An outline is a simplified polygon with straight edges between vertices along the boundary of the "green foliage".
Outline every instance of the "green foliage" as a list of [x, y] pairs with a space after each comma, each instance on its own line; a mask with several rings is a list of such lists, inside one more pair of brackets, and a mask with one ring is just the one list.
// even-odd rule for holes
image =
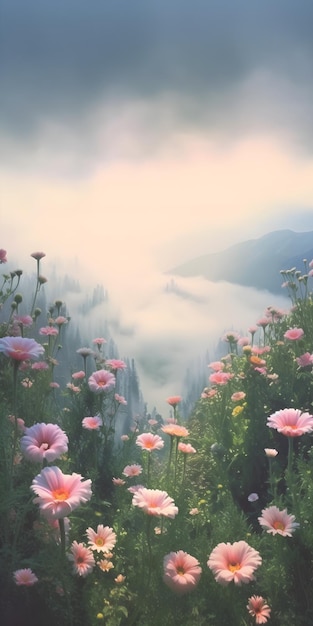
[[[228, 353], [222, 359], [224, 373], [230, 375], [223, 385], [213, 382], [204, 391], [185, 426], [189, 430], [188, 442], [197, 450], [188, 454], [178, 450], [182, 437], [164, 433], [160, 430], [161, 416], [153, 426], [144, 415], [136, 419], [123, 442], [116, 435], [116, 420], [121, 407], [115, 396], [115, 388], [99, 394], [91, 392], [86, 376], [72, 386], [64, 385], [57, 400], [51, 387], [59, 351], [55, 339], [44, 342], [46, 370], [18, 369], [16, 382], [13, 363], [5, 355], [0, 355], [0, 587], [2, 591], [0, 611], [7, 623], [77, 626], [139, 626], [222, 625], [247, 626], [255, 621], [248, 614], [246, 606], [250, 595], [262, 595], [271, 607], [271, 625], [276, 626], [291, 624], [306, 626], [313, 622], [311, 583], [313, 576], [313, 457], [311, 432], [291, 439], [267, 426], [267, 418], [279, 409], [294, 408], [310, 413], [313, 407], [313, 363], [301, 364], [298, 357], [313, 352], [313, 303], [307, 276], [290, 269], [285, 273], [293, 309], [285, 315], [269, 307], [260, 335], [253, 333], [250, 345], [241, 347], [235, 334], [228, 342]], [[28, 426], [43, 421], [59, 425], [67, 434], [69, 441], [68, 452], [53, 462], [66, 474], [77, 473], [92, 480], [92, 499], [71, 513], [65, 553], [60, 529], [54, 527], [41, 515], [30, 488], [33, 478], [42, 470], [42, 464], [27, 461], [21, 457], [17, 417]], [[249, 584], [221, 586], [216, 581], [206, 562], [218, 543], [232, 543], [243, 540], [260, 553], [263, 563]], [[95, 566], [86, 577], [78, 576], [68, 558], [73, 540], [87, 545], [86, 528], [96, 529], [99, 524], [113, 528], [118, 539], [111, 555], [94, 552]], [[182, 550], [197, 559], [202, 569], [200, 581], [190, 593], [180, 596], [163, 583], [163, 560], [165, 555]], [[172, 517], [148, 515], [132, 504], [132, 495], [127, 488], [138, 484], [165, 491], [174, 501], [179, 513]], [[258, 521], [263, 509], [273, 505], [294, 515], [300, 526], [289, 537], [265, 532]], [[20, 276], [5, 278], [2, 299], [16, 304], [1, 325], [2, 337], [13, 333], [14, 312], [20, 303], [16, 291]], [[151, 431], [163, 437], [164, 447], [160, 450], [141, 450], [136, 444], [137, 435]], [[31, 587], [16, 586], [12, 573], [21, 568], [31, 568], [39, 580]], [[82, 425], [83, 417], [100, 416], [103, 424], [99, 430], [86, 430]], [[52, 329], [56, 327], [55, 316], [62, 314], [60, 302], [49, 308], [47, 320]], [[137, 463], [143, 468], [137, 476], [128, 477], [123, 473], [126, 465]], [[288, 340], [284, 335], [290, 328], [301, 328], [304, 335], [298, 340]], [[35, 306], [41, 285], [38, 272], [32, 312], [34, 323], [40, 315]], [[109, 368], [100, 347], [93, 369]], [[267, 458], [264, 448], [277, 449], [277, 457]], [[139, 388], [134, 366], [132, 362], [133, 387]], [[35, 327], [22, 328], [24, 336], [31, 336]], [[175, 406], [172, 416], [180, 423], [179, 409]]]

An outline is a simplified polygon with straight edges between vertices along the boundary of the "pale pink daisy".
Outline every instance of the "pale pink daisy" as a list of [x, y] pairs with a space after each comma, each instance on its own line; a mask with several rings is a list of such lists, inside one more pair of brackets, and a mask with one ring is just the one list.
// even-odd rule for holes
[[142, 509], [141, 510], [149, 515], [158, 516], [165, 516], [173, 519], [178, 514], [178, 510], [172, 498], [164, 491], [153, 489], [148, 489], [144, 487], [136, 492], [133, 497], [132, 504]]
[[140, 475], [142, 472], [142, 466], [138, 464], [131, 464], [133, 465], [128, 465], [124, 468], [122, 473], [127, 477], [132, 477]]
[[19, 361], [23, 361], [36, 359], [44, 353], [44, 347], [31, 338], [15, 337], [5, 337], [0, 339], [0, 352], [3, 352], [5, 356]]
[[64, 325], [68, 323], [68, 319], [66, 317], [62, 316], [57, 316], [57, 318], [55, 318], [54, 323], [60, 326]]
[[116, 543], [117, 538], [116, 534], [113, 529], [108, 526], [104, 526], [101, 524], [97, 526], [96, 532], [90, 527], [86, 530], [86, 534], [88, 539], [88, 543], [91, 549], [100, 552], [110, 552], [114, 547]]
[[292, 408], [287, 408], [275, 412], [267, 419], [267, 425], [271, 428], [277, 429], [277, 431], [289, 437], [296, 437], [313, 431], [313, 416], [306, 412], [302, 413], [300, 410]]
[[109, 560], [107, 559], [101, 559], [97, 564], [99, 568], [103, 571], [107, 572], [114, 568], [114, 564]]
[[39, 362], [34, 362], [31, 367], [32, 370], [39, 371], [46, 371], [49, 369], [49, 365], [47, 362], [43, 361], [37, 361]]
[[255, 624], [265, 624], [270, 617], [271, 610], [263, 597], [254, 595], [249, 598], [247, 608], [250, 615], [255, 618]]
[[197, 559], [189, 554], [181, 550], [177, 552], [171, 552], [164, 557], [163, 566], [164, 571], [163, 580], [168, 587], [175, 592], [181, 595], [193, 590], [197, 585], [201, 576], [202, 570]]
[[278, 455], [278, 451], [276, 449], [268, 448], [264, 448], [264, 451], [267, 457], [269, 458], [273, 458], [277, 456]]
[[295, 341], [300, 339], [304, 336], [304, 332], [303, 329], [299, 328], [294, 328], [287, 330], [284, 334], [284, 338], [289, 339], [287, 340]]
[[7, 262], [7, 251], [3, 249], [0, 249], [0, 264], [3, 264]]
[[72, 378], [75, 380], [79, 380], [84, 378], [85, 376], [85, 372], [82, 370], [75, 372], [72, 374]]
[[52, 326], [47, 326], [39, 329], [39, 333], [40, 335], [49, 336], [57, 336], [59, 333], [58, 329]]
[[121, 486], [125, 485], [125, 481], [123, 479], [118, 477], [118, 478], [113, 477], [112, 481], [115, 486]]
[[193, 508], [189, 511], [189, 514], [192, 516], [198, 515], [200, 512], [198, 508], [196, 507], [195, 507]]
[[153, 450], [159, 450], [163, 448], [164, 446], [164, 442], [162, 438], [158, 435], [154, 435], [153, 433], [144, 433], [136, 437], [136, 444], [144, 450], [151, 452]]
[[88, 430], [99, 430], [103, 423], [101, 417], [97, 415], [98, 416], [92, 416], [83, 418], [82, 423], [83, 428], [87, 429]]
[[178, 450], [185, 454], [192, 454], [196, 453], [196, 449], [189, 443], [178, 442]]
[[233, 376], [233, 374], [226, 372], [219, 371], [214, 373], [209, 376], [209, 381], [214, 384], [219, 385], [224, 385], [228, 383], [229, 381]]
[[188, 430], [184, 427], [177, 424], [169, 424], [162, 426], [161, 430], [166, 434], [177, 437], [186, 437], [190, 434]]
[[92, 551], [88, 548], [82, 543], [78, 543], [77, 541], [73, 541], [70, 549], [71, 553], [68, 555], [68, 559], [73, 563], [73, 572], [80, 576], [85, 577], [92, 572], [95, 565], [94, 557]]
[[64, 431], [56, 424], [37, 423], [30, 427], [25, 429], [24, 435], [22, 436], [20, 444], [23, 455], [29, 461], [37, 463], [42, 463], [44, 459], [48, 462], [54, 461], [68, 451], [68, 438]]
[[246, 395], [244, 392], [240, 391], [239, 391], [232, 394], [231, 399], [234, 402], [238, 402], [244, 399], [245, 399]]
[[14, 315], [14, 323], [24, 327], [28, 327], [32, 326], [33, 322], [33, 318], [29, 315], [19, 315], [21, 316], [16, 315], [15, 317]]
[[111, 373], [106, 370], [102, 369], [95, 372], [89, 377], [88, 381], [88, 385], [90, 390], [97, 394], [110, 390], [114, 386], [116, 382], [115, 376]]
[[239, 541], [232, 543], [219, 543], [212, 551], [207, 564], [213, 573], [217, 582], [223, 585], [227, 585], [232, 581], [236, 584], [248, 583], [254, 579], [254, 571], [262, 564], [262, 559], [259, 553], [244, 541]]
[[92, 344], [93, 343], [98, 346], [100, 346], [107, 342], [104, 338], [100, 337], [98, 338], [96, 338], [92, 340]]
[[299, 527], [299, 524], [295, 520], [295, 516], [288, 514], [285, 508], [282, 512], [275, 506], [271, 506], [262, 511], [262, 516], [258, 517], [258, 520], [263, 529], [265, 529], [269, 533], [274, 534], [272, 535], [278, 534], [291, 537], [295, 529]]
[[182, 401], [182, 397], [180, 396], [171, 396], [167, 398], [166, 402], [171, 406], [174, 408]]
[[126, 399], [122, 396], [116, 393], [114, 396], [115, 400], [120, 404], [127, 405], [127, 403]]
[[70, 475], [65, 474], [56, 466], [44, 468], [32, 481], [31, 488], [37, 496], [33, 501], [38, 504], [43, 514], [49, 517], [60, 519], [65, 517], [83, 503], [87, 502], [92, 497], [91, 484], [91, 479], [83, 480], [81, 475], [74, 473]]
[[66, 386], [68, 389], [74, 393], [80, 393], [81, 390], [80, 387], [76, 386], [72, 383], [67, 383]]
[[107, 359], [105, 363], [105, 365], [110, 367], [111, 369], [116, 370], [123, 370], [127, 368], [127, 366], [125, 362], [119, 359]]
[[50, 382], [49, 386], [53, 389], [53, 388], [56, 389], [60, 387], [60, 385], [56, 382]]
[[301, 357], [296, 358], [296, 361], [300, 368], [301, 367], [305, 367], [312, 366], [313, 364], [313, 354], [311, 354], [308, 352], [307, 352], [300, 356]]
[[14, 579], [16, 585], [21, 586], [31, 586], [38, 582], [38, 577], [34, 574], [30, 568], [23, 568], [25, 569], [20, 569], [15, 571], [13, 575]]
[[124, 434], [120, 436], [121, 440], [125, 442], [129, 440], [129, 436], [126, 434]]

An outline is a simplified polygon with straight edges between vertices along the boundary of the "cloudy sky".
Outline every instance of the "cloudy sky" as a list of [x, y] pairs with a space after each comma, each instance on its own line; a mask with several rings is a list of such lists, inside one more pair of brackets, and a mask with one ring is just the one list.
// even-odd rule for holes
[[[131, 342], [121, 347], [136, 353], [136, 340], [142, 351], [154, 351], [162, 335], [191, 333], [190, 310], [181, 317], [190, 321], [178, 332], [176, 304], [166, 301], [162, 309], [162, 271], [190, 258], [229, 247], [231, 243], [260, 236], [273, 229], [313, 230], [313, 0], [33, 0], [2, 0], [0, 11], [0, 131], [1, 245], [23, 267], [32, 250], [44, 249], [48, 262], [61, 261], [66, 268], [79, 266], [95, 283], [101, 281], [110, 288], [117, 312], [134, 331]], [[206, 293], [207, 286], [193, 283], [189, 289]], [[206, 332], [204, 315], [199, 330]], [[180, 362], [188, 356], [180, 353]]]

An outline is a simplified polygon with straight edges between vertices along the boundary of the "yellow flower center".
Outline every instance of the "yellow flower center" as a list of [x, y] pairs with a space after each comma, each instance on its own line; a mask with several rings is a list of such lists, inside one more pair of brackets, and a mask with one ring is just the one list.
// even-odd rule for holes
[[239, 571], [237, 570], [241, 569], [241, 565], [238, 563], [234, 563], [236, 564], [230, 564], [228, 565], [228, 569], [232, 572]]
[[285, 529], [285, 525], [280, 521], [276, 521], [273, 523], [273, 527], [277, 530], [281, 530], [284, 531]]
[[178, 567], [177, 570], [177, 574], [181, 576], [184, 576], [185, 575], [185, 571], [184, 571], [183, 567]]
[[58, 489], [55, 489], [52, 493], [52, 498], [53, 496], [54, 500], [60, 501], [63, 501], [67, 499], [69, 497], [69, 493], [66, 489], [62, 488]]
[[101, 537], [97, 537], [95, 540], [95, 544], [98, 546], [102, 546], [104, 545], [104, 541]]

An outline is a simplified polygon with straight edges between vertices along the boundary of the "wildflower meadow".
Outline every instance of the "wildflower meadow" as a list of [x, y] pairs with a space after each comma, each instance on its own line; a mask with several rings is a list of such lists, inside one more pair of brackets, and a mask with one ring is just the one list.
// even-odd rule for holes
[[[26, 309], [22, 269], [2, 274], [0, 322], [0, 474], [0, 613], [2, 626], [96, 626], [223, 625], [244, 626], [269, 623], [273, 626], [313, 626], [313, 306], [313, 261], [303, 261], [303, 268], [281, 269], [282, 283], [291, 303], [286, 311], [270, 306], [245, 331], [226, 331], [223, 338], [224, 356], [208, 364], [207, 385], [187, 420], [179, 414], [183, 395], [168, 397], [168, 416], [134, 415], [130, 426], [121, 418], [128, 399], [120, 393], [119, 382], [125, 374], [126, 362], [106, 356], [106, 337], [90, 337], [89, 347], [76, 346], [75, 357], [81, 357], [81, 370], [73, 367], [63, 388], [55, 377], [64, 354], [62, 345], [71, 322], [65, 303], [58, 299], [43, 311], [37, 304], [43, 289], [49, 290], [42, 272], [43, 252], [34, 252], [34, 280], [30, 303]], [[7, 252], [0, 250], [0, 263], [5, 270]]]

